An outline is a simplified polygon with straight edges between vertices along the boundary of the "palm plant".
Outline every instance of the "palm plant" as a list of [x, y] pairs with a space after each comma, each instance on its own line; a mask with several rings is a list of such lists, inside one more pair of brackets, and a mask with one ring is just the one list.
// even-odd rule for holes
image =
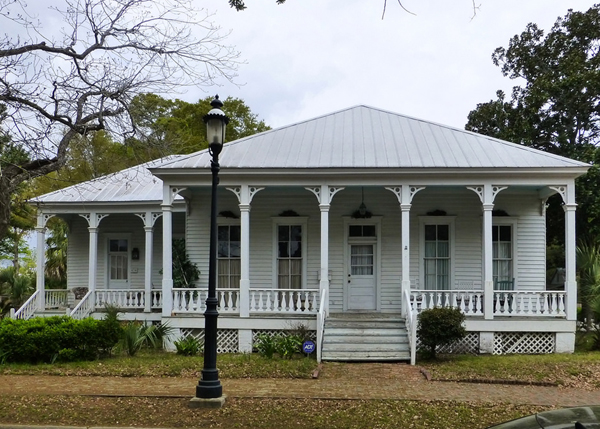
[[171, 333], [172, 328], [165, 324], [155, 325], [141, 324], [136, 321], [129, 321], [123, 329], [122, 338], [118, 345], [119, 349], [125, 351], [128, 356], [135, 356], [136, 353], [144, 347], [162, 348], [164, 338]]
[[0, 293], [3, 297], [1, 304], [3, 313], [8, 312], [10, 308], [19, 308], [27, 299], [32, 293], [34, 289], [33, 281], [28, 275], [18, 273], [12, 266], [0, 271]]
[[589, 240], [580, 243], [577, 249], [577, 262], [579, 274], [579, 296], [583, 315], [586, 320], [586, 326], [588, 329], [592, 327], [592, 321], [595, 317], [596, 321], [600, 321], [600, 243]]
[[50, 287], [66, 287], [67, 265], [67, 248], [68, 242], [67, 237], [68, 227], [65, 222], [57, 218], [50, 223], [49, 228], [49, 235], [46, 241], [46, 256], [45, 275], [48, 281], [47, 282]]

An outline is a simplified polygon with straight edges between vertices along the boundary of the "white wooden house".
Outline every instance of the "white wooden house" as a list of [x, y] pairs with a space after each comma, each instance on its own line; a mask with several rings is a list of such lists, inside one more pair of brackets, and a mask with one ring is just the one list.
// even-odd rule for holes
[[[468, 336], [460, 346], [465, 352], [504, 353], [572, 352], [574, 347], [576, 310], [574, 179], [587, 171], [587, 164], [481, 135], [369, 107], [359, 106], [227, 143], [222, 150], [219, 195], [219, 348], [223, 351], [250, 351], [257, 332], [288, 330], [299, 322], [316, 331], [319, 355], [324, 359], [407, 359], [414, 358], [416, 314], [433, 305], [455, 305], [466, 313]], [[58, 215], [69, 223], [68, 288], [85, 287], [88, 293], [68, 310], [75, 318], [98, 313], [106, 302], [120, 306], [128, 318], [168, 321], [180, 335], [202, 335], [204, 303], [207, 288], [210, 197], [210, 155], [205, 151], [167, 158], [36, 198], [38, 209], [38, 266], [44, 266], [43, 246], [46, 221]], [[558, 192], [564, 201], [566, 233], [565, 289], [557, 291], [546, 290], [546, 199]], [[172, 288], [172, 239], [184, 237], [190, 259], [200, 268], [201, 276], [192, 290]], [[25, 317], [65, 305], [65, 292], [45, 290], [41, 268], [36, 293], [15, 317]]]

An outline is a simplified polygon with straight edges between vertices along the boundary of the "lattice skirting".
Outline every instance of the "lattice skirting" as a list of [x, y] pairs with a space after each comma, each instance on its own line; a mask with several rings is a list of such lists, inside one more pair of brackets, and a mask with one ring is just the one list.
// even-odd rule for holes
[[469, 332], [464, 338], [450, 345], [444, 346], [438, 348], [438, 353], [457, 354], [479, 354], [479, 332]]
[[[445, 346], [439, 346], [436, 351], [437, 353], [446, 354], [479, 354], [479, 332], [468, 332], [466, 336], [462, 339], [452, 344]], [[417, 349], [419, 349], [421, 345], [420, 341], [421, 340], [417, 339]]]
[[[237, 353], [239, 349], [238, 329], [217, 329], [217, 353]], [[204, 333], [204, 329], [189, 329], [185, 328], [181, 330], [181, 336], [184, 338], [191, 336], [203, 343], [205, 335]]]
[[554, 353], [556, 342], [556, 338], [554, 333], [535, 333], [507, 332], [497, 333], [494, 334], [494, 343], [493, 354], [545, 354]]

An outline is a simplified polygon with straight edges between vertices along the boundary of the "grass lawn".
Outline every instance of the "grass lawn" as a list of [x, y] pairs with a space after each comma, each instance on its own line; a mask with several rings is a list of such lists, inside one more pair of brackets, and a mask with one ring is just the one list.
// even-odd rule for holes
[[538, 382], [549, 383], [567, 387], [590, 389], [600, 389], [600, 352], [579, 352], [572, 354], [524, 355], [490, 356], [443, 356], [437, 361], [421, 361], [417, 363], [430, 372], [434, 380], [508, 380], [524, 382]]
[[[122, 355], [95, 361], [46, 364], [8, 364], [0, 365], [0, 374], [43, 375], [96, 376], [122, 376], [131, 377], [146, 376], [150, 377], [181, 376], [199, 377], [203, 364], [203, 356], [192, 357], [145, 349], [133, 357]], [[307, 358], [283, 359], [278, 358], [268, 359], [262, 357], [257, 354], [218, 354], [219, 378], [310, 378], [317, 364], [315, 359]]]
[[4, 396], [0, 402], [0, 422], [24, 424], [103, 426], [181, 427], [285, 429], [338, 428], [418, 428], [441, 429], [466, 427], [473, 428], [484, 428], [493, 424], [541, 411], [550, 409], [549, 407], [529, 406], [515, 406], [504, 404], [475, 404], [435, 401], [348, 400], [288, 399], [264, 399], [232, 398], [227, 400], [225, 407], [219, 410], [192, 410], [187, 407], [188, 399], [142, 398], [121, 398], [62, 396], [41, 397], [21, 396]]

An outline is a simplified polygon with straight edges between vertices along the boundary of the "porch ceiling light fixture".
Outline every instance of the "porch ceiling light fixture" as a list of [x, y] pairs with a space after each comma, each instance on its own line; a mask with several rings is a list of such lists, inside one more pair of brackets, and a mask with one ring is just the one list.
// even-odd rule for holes
[[361, 203], [357, 211], [355, 211], [352, 215], [353, 218], [370, 218], [373, 214], [367, 210], [367, 207], [364, 202], [364, 187], [361, 187]]
[[[221, 109], [223, 105], [217, 94], [215, 98], [211, 103], [212, 109], [203, 118], [207, 128], [207, 138], [209, 145], [209, 152], [212, 157], [211, 163], [212, 185], [210, 231], [210, 245], [208, 291], [208, 297], [206, 301], [205, 322], [205, 336], [204, 365], [199, 382], [196, 388], [196, 397], [192, 399], [190, 406], [197, 407], [202, 405], [195, 404], [194, 400], [218, 400], [223, 401], [222, 388], [218, 375], [217, 362], [217, 323], [218, 313], [217, 309], [218, 301], [216, 296], [217, 264], [216, 258], [217, 252], [217, 219], [218, 215], [217, 202], [217, 188], [219, 181], [218, 175], [220, 168], [218, 157], [222, 149], [225, 138], [225, 132], [229, 119]], [[213, 401], [212, 406], [216, 406]]]

